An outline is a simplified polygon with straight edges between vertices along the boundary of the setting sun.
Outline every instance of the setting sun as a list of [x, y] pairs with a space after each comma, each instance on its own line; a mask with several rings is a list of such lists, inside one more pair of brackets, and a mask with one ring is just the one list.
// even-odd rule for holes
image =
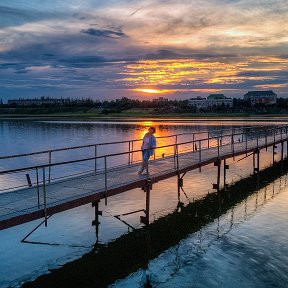
[[165, 90], [153, 89], [137, 88], [132, 90], [140, 92], [142, 92], [150, 94], [160, 94], [169, 92], [169, 90]]

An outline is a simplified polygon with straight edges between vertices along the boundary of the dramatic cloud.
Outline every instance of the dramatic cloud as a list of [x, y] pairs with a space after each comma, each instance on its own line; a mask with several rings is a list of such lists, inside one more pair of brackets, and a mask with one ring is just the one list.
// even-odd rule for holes
[[84, 29], [80, 31], [83, 33], [85, 33], [92, 36], [102, 37], [115, 38], [119, 38], [127, 36], [123, 32], [119, 31], [108, 30], [100, 29], [99, 29], [90, 28], [86, 30]]
[[287, 96], [288, 50], [288, 27], [287, 23], [288, 7], [286, 0], [260, 0], [256, 1], [244, 0], [233, 1], [229, 0], [149, 0], [141, 1], [131, 0], [107, 1], [93, 0], [89, 1], [79, 0], [24, 1], [16, 0], [2, 0], [0, 7], [0, 98], [51, 95], [80, 97], [87, 96], [96, 98], [152, 95], [158, 93], [173, 97], [190, 97], [220, 90], [229, 96], [242, 96], [247, 90], [260, 89], [272, 89], [281, 96]]

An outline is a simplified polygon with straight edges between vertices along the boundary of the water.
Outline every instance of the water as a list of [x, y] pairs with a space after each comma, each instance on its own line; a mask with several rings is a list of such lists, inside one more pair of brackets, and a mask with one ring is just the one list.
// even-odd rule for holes
[[[288, 262], [285, 256], [285, 231], [287, 231], [287, 203], [284, 196], [288, 191], [282, 178], [281, 192], [273, 193], [278, 196], [266, 201], [265, 205], [254, 208], [252, 215], [239, 219], [234, 216], [232, 228], [221, 236], [215, 234], [215, 230], [231, 225], [230, 210], [216, 222], [204, 227], [181, 241], [178, 249], [186, 250], [202, 239], [213, 239], [206, 250], [199, 246], [200, 256], [191, 255], [191, 261], [187, 260], [177, 271], [173, 271], [173, 276], [160, 281], [154, 279], [157, 286], [170, 287], [226, 287], [232, 280], [239, 279], [233, 285], [237, 288], [248, 277], [245, 273], [252, 277], [248, 287], [264, 287], [263, 282], [272, 283], [274, 288], [275, 279], [281, 279], [281, 283], [288, 283], [284, 276]], [[71, 261], [90, 251], [96, 240], [95, 227], [91, 225], [94, 218], [94, 210], [89, 204], [50, 217], [47, 229], [41, 226], [27, 240], [32, 241], [50, 243], [58, 246], [21, 243], [20, 240], [32, 230], [41, 220], [34, 221], [20, 226], [0, 231], [0, 287], [17, 286], [67, 262]], [[22, 120], [0, 120], [1, 148], [0, 155], [4, 155], [101, 142], [136, 139], [142, 136], [147, 126], [156, 125], [158, 136], [187, 132], [210, 131], [224, 127], [231, 128], [231, 123], [223, 122], [212, 122], [208, 124], [196, 122], [185, 123], [163, 122], [154, 123], [148, 122], [85, 122]], [[154, 185], [151, 197], [151, 221], [171, 213], [180, 201], [185, 205], [194, 200], [200, 199], [212, 190], [212, 185], [216, 180], [216, 171], [214, 165], [208, 165], [201, 173], [194, 171], [187, 173], [184, 179], [184, 191], [178, 200], [176, 179], [172, 178]], [[145, 195], [139, 188], [111, 198], [107, 207], [101, 201], [100, 206], [104, 216], [100, 218], [99, 237], [100, 243], [107, 243], [127, 232], [130, 228], [112, 216], [145, 208]], [[228, 183], [234, 182], [252, 173], [252, 159], [249, 157], [239, 162], [229, 159]], [[116, 287], [125, 287], [132, 283], [140, 285], [139, 277], [145, 271], [140, 269], [136, 274], [116, 283]], [[157, 270], [150, 268], [144, 273], [154, 275], [159, 267], [158, 262], [161, 257], [173, 257], [174, 246], [152, 261], [150, 267], [154, 264]], [[134, 228], [141, 228], [139, 213], [121, 217]], [[273, 259], [274, 260], [267, 266], [272, 272], [257, 278], [258, 271], [264, 273], [259, 259]], [[261, 167], [270, 166], [272, 158], [271, 150], [261, 152]], [[48, 160], [42, 156], [18, 161], [17, 166], [37, 163]], [[25, 179], [9, 178], [15, 185], [24, 185]], [[1, 161], [1, 170], [11, 167], [14, 163]], [[243, 204], [241, 201], [234, 209], [234, 215], [239, 215]], [[0, 189], [7, 187], [7, 179], [0, 178]], [[81, 157], [91, 152], [81, 151], [72, 157]], [[253, 195], [246, 202], [247, 207], [253, 207]], [[242, 244], [248, 251], [237, 250]], [[267, 196], [271, 191], [271, 185], [266, 188]], [[244, 266], [243, 271], [236, 269], [237, 265]], [[245, 257], [254, 251], [252, 259]], [[71, 171], [79, 169], [79, 166], [72, 166]], [[232, 274], [226, 278], [223, 271]], [[273, 249], [268, 245], [272, 238]], [[167, 267], [159, 273], [164, 275]], [[250, 271], [252, 266], [255, 271], [255, 275]], [[242, 121], [233, 125], [243, 125]], [[68, 153], [65, 157], [71, 159]], [[250, 269], [244, 268], [249, 264]]]
[[146, 270], [140, 270], [123, 280], [119, 280], [110, 288], [135, 287], [142, 287], [147, 278], [153, 287], [228, 287], [287, 287], [288, 283], [287, 269], [288, 257], [288, 248], [286, 244], [288, 233], [288, 217], [287, 213], [288, 201], [287, 174], [267, 186], [234, 207], [225, 214], [195, 233], [182, 240], [179, 244], [168, 249], [155, 259], [150, 261]]

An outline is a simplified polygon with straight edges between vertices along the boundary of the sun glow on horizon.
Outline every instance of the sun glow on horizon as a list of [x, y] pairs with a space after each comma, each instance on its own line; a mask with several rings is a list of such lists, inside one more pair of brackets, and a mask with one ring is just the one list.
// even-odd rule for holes
[[172, 92], [169, 90], [160, 89], [156, 89], [140, 88], [135, 88], [137, 89], [133, 89], [133, 91], [141, 92], [151, 94], [159, 94]]

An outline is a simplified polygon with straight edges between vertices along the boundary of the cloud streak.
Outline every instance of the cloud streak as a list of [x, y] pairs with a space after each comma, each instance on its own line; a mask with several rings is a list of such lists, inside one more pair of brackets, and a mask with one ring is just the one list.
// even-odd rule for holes
[[85, 29], [81, 30], [81, 33], [87, 34], [91, 36], [101, 37], [114, 38], [118, 39], [119, 38], [126, 37], [125, 33], [124, 33], [121, 31], [117, 31], [102, 29], [88, 28], [90, 29]]

